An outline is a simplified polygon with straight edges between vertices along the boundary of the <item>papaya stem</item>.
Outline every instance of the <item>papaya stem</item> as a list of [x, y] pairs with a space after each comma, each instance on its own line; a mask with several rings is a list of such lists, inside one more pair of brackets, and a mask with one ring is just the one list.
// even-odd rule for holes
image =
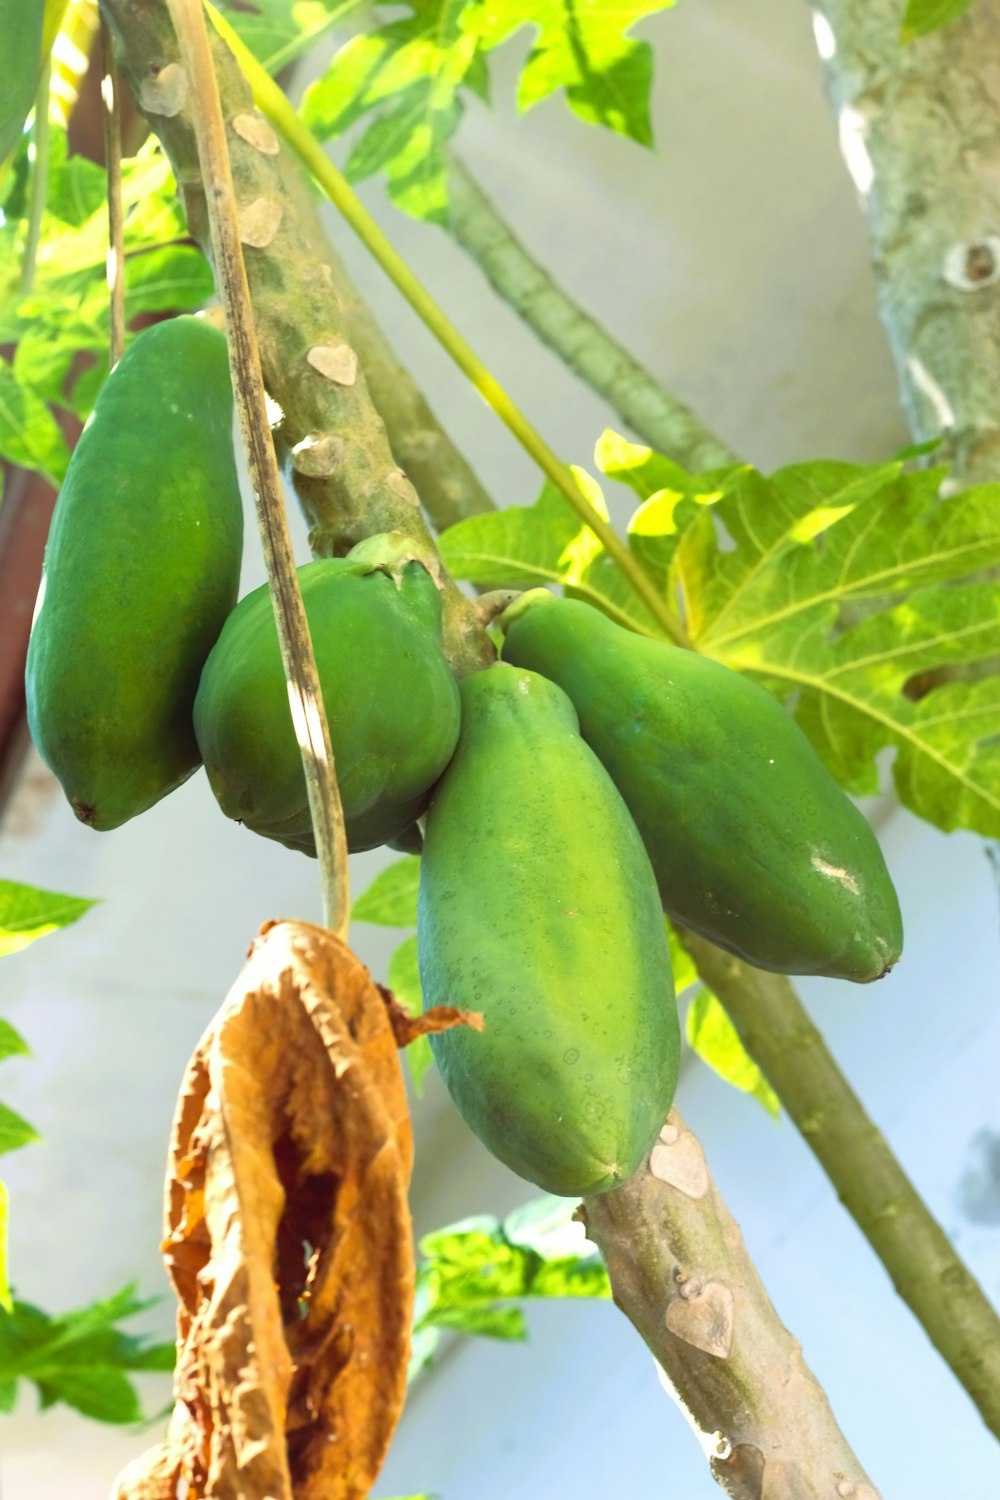
[[688, 930], [676, 928], [701, 977], [723, 1003], [750, 1057], [758, 1064], [834, 1186], [839, 1197], [886, 1268], [895, 1287], [974, 1402], [990, 1431], [1000, 1438], [1000, 1317], [934, 1217], [840, 1070], [787, 978], [755, 969]]
[[245, 268], [219, 93], [200, 0], [166, 0], [190, 84], [192, 113], [204, 186], [219, 289], [226, 315], [231, 374], [250, 474], [292, 714], [304, 770], [321, 875], [325, 926], [345, 941], [349, 922], [349, 880], [347, 843], [326, 714], [296, 570], [267, 410], [263, 377]]
[[120, 89], [109, 28], [106, 19], [101, 18], [101, 56], [103, 67], [101, 90], [104, 109], [103, 113], [109, 231], [109, 250], [107, 270], [110, 304], [109, 366], [113, 369], [123, 353], [125, 342], [124, 271], [124, 223], [122, 199], [122, 151]]
[[691, 471], [697, 472], [740, 462], [739, 456], [703, 423], [698, 415], [659, 383], [647, 369], [592, 316], [570, 297], [551, 271], [531, 255], [464, 164], [452, 152], [448, 168], [449, 233], [465, 249], [498, 294], [566, 366], [612, 407], [621, 419], [643, 442]]
[[214, 26], [235, 56], [261, 110], [424, 323], [476, 389], [597, 538], [667, 635], [679, 645], [690, 646], [691, 642], [647, 573], [606, 519], [591, 505], [568, 469], [471, 348], [370, 215], [282, 91], [209, 1], [203, 1]]

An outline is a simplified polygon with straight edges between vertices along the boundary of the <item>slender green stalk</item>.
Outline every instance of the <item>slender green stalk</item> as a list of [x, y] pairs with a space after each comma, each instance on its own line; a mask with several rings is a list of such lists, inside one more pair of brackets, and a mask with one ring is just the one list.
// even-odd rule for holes
[[1000, 1438], [1000, 1318], [928, 1208], [841, 1072], [786, 977], [757, 970], [683, 929], [679, 935], [703, 979], [722, 1001], [751, 1057], [760, 1066], [837, 1191], [839, 1197], [885, 1266], [895, 1287], [974, 1402], [989, 1429]]
[[234, 54], [250, 86], [258, 107], [283, 138], [409, 303], [474, 386], [598, 539], [662, 628], [676, 643], [690, 647], [689, 639], [673, 617], [655, 585], [608, 522], [587, 500], [569, 471], [452, 324], [373, 219], [283, 93], [215, 9], [205, 0], [205, 5], [214, 25]]
[[641, 363], [561, 287], [550, 270], [534, 259], [460, 160], [452, 154], [449, 161], [448, 182], [451, 233], [460, 245], [468, 252], [500, 296], [550, 349], [581, 379], [603, 398], [644, 442], [694, 472], [740, 462], [738, 455], [703, 424], [695, 412], [662, 387]]
[[301, 756], [321, 877], [325, 926], [345, 942], [347, 938], [350, 908], [347, 841], [326, 712], [290, 538], [277, 459], [271, 437], [263, 375], [245, 266], [222, 108], [203, 11], [198, 0], [167, 0], [191, 86], [193, 120], [205, 193], [217, 281], [225, 312], [233, 387], [253, 491], [270, 592], [296, 736]]
[[32, 165], [27, 230], [20, 280], [20, 292], [26, 296], [32, 290], [42, 222], [47, 195], [50, 145], [49, 110], [50, 65], [47, 58], [41, 72], [36, 98], [33, 133], [34, 157]]

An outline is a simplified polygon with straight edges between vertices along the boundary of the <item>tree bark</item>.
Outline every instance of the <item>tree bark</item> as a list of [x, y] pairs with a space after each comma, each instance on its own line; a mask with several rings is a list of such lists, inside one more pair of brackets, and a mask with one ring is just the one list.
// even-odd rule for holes
[[960, 20], [903, 47], [900, 42], [901, 7], [897, 0], [812, 0], [816, 35], [841, 146], [868, 220], [880, 311], [895, 359], [907, 421], [918, 441], [943, 436], [941, 455], [960, 483], [995, 481], [1000, 475], [1000, 28], [998, 0], [977, 0]]

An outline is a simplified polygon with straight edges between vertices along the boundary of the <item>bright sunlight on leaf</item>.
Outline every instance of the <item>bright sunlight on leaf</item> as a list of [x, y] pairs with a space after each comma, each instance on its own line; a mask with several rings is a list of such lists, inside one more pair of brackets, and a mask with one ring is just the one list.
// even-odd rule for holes
[[76, 921], [97, 903], [93, 900], [44, 891], [34, 887], [7, 880], [0, 880], [0, 957], [16, 952], [38, 939]]
[[[870, 467], [823, 461], [795, 465], [765, 476], [746, 466], [693, 476], [640, 446], [606, 433], [597, 447], [598, 464], [609, 477], [626, 483], [641, 501], [628, 540], [698, 649], [794, 703], [798, 719], [838, 779], [854, 794], [874, 793], [878, 785], [876, 758], [885, 747], [894, 750], [893, 772], [899, 797], [913, 812], [944, 829], [965, 828], [1000, 836], [1000, 677], [988, 670], [940, 681], [942, 668], [981, 668], [1000, 653], [1000, 584], [969, 579], [1000, 562], [1000, 485], [984, 485], [942, 498], [943, 470], [906, 471], [900, 461]], [[444, 534], [442, 551], [453, 572], [489, 588], [556, 583], [631, 628], [656, 633], [640, 605], [601, 549], [590, 549], [587, 570], [574, 575], [568, 563], [574, 524], [568, 507], [546, 492], [535, 507], [465, 520]]]

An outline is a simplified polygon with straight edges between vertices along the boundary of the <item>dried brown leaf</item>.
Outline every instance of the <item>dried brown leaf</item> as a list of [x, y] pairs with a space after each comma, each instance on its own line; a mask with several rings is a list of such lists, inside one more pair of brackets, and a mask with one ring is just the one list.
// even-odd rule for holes
[[302, 923], [280, 922], [264, 927], [238, 980], [192, 1058], [178, 1099], [167, 1179], [165, 1261], [180, 1302], [174, 1411], [165, 1443], [122, 1473], [116, 1492], [119, 1500], [360, 1500], [369, 1494], [403, 1405], [414, 1287], [413, 1245], [406, 1193], [412, 1162], [412, 1138], [395, 1039], [381, 994], [360, 962], [331, 933]]

